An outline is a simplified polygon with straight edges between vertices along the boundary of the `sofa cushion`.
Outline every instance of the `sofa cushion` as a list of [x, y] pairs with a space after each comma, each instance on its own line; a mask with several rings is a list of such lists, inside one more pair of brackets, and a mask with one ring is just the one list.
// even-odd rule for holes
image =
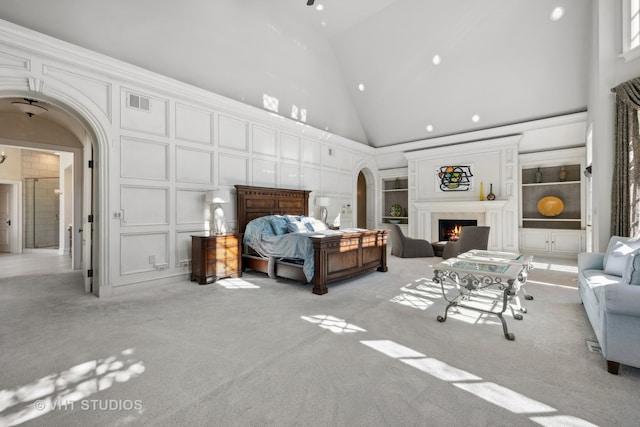
[[624, 273], [622, 277], [622, 283], [626, 284], [635, 285], [640, 285], [640, 250], [636, 250], [631, 254], [627, 258]]
[[595, 270], [583, 270], [581, 273], [580, 281], [590, 289], [594, 294], [599, 304], [600, 300], [605, 288], [610, 285], [614, 285], [620, 282], [620, 277], [613, 275], [604, 274], [603, 270], [593, 269]]
[[605, 273], [623, 277], [627, 259], [636, 249], [640, 249], [640, 239], [616, 236], [612, 236], [605, 253], [604, 262], [604, 269]]

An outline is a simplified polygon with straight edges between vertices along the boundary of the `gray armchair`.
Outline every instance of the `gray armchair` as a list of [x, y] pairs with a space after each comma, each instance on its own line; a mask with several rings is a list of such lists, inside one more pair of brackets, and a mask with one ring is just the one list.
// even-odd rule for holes
[[433, 247], [428, 241], [420, 239], [415, 239], [405, 236], [402, 232], [401, 228], [396, 224], [389, 224], [390, 230], [391, 250], [391, 254], [395, 256], [404, 258], [427, 257], [433, 257], [434, 255]]
[[490, 227], [486, 226], [462, 226], [459, 237], [457, 241], [451, 241], [447, 242], [443, 250], [442, 258], [445, 259], [453, 257], [473, 249], [486, 250], [488, 246], [488, 242]]

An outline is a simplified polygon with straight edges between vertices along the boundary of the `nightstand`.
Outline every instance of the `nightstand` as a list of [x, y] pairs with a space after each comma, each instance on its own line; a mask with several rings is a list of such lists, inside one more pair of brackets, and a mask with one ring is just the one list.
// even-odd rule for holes
[[191, 281], [197, 281], [201, 285], [210, 283], [222, 278], [233, 277], [241, 277], [241, 259], [240, 238], [239, 234], [208, 234], [206, 235], [192, 235], [192, 264]]

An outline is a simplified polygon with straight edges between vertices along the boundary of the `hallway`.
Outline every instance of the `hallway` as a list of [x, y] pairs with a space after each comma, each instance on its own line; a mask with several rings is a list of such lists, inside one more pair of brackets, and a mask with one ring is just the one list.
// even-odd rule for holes
[[42, 274], [57, 274], [71, 271], [71, 258], [67, 255], [28, 253], [30, 254], [20, 254], [0, 253], [0, 278], [29, 275]]

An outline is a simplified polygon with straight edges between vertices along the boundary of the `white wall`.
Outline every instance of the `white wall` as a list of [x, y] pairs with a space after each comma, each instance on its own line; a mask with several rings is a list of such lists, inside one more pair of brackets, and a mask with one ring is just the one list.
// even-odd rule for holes
[[[205, 191], [217, 188], [232, 189], [235, 184], [311, 189], [310, 212], [319, 215], [312, 199], [319, 195], [328, 196], [337, 201], [329, 207], [329, 219], [338, 214], [341, 205], [354, 205], [358, 168], [367, 167], [375, 171], [372, 149], [361, 144], [132, 66], [1, 21], [0, 22], [0, 96], [29, 96], [63, 108], [85, 124], [86, 141], [93, 144], [95, 165], [92, 173], [96, 179], [95, 210], [86, 207], [83, 216], [90, 212], [94, 214], [94, 236], [98, 242], [94, 249], [94, 285], [99, 286], [99, 295], [113, 294], [128, 285], [143, 283], [150, 285], [175, 276], [184, 277], [189, 272], [190, 234], [208, 229], [208, 207], [204, 199]], [[148, 112], [130, 107], [127, 102], [131, 94], [150, 100]], [[235, 203], [226, 208], [227, 218], [235, 219]], [[342, 216], [342, 225], [351, 226], [351, 220]], [[83, 197], [86, 204], [90, 198], [86, 193]], [[80, 165], [86, 168], [87, 157]]]

